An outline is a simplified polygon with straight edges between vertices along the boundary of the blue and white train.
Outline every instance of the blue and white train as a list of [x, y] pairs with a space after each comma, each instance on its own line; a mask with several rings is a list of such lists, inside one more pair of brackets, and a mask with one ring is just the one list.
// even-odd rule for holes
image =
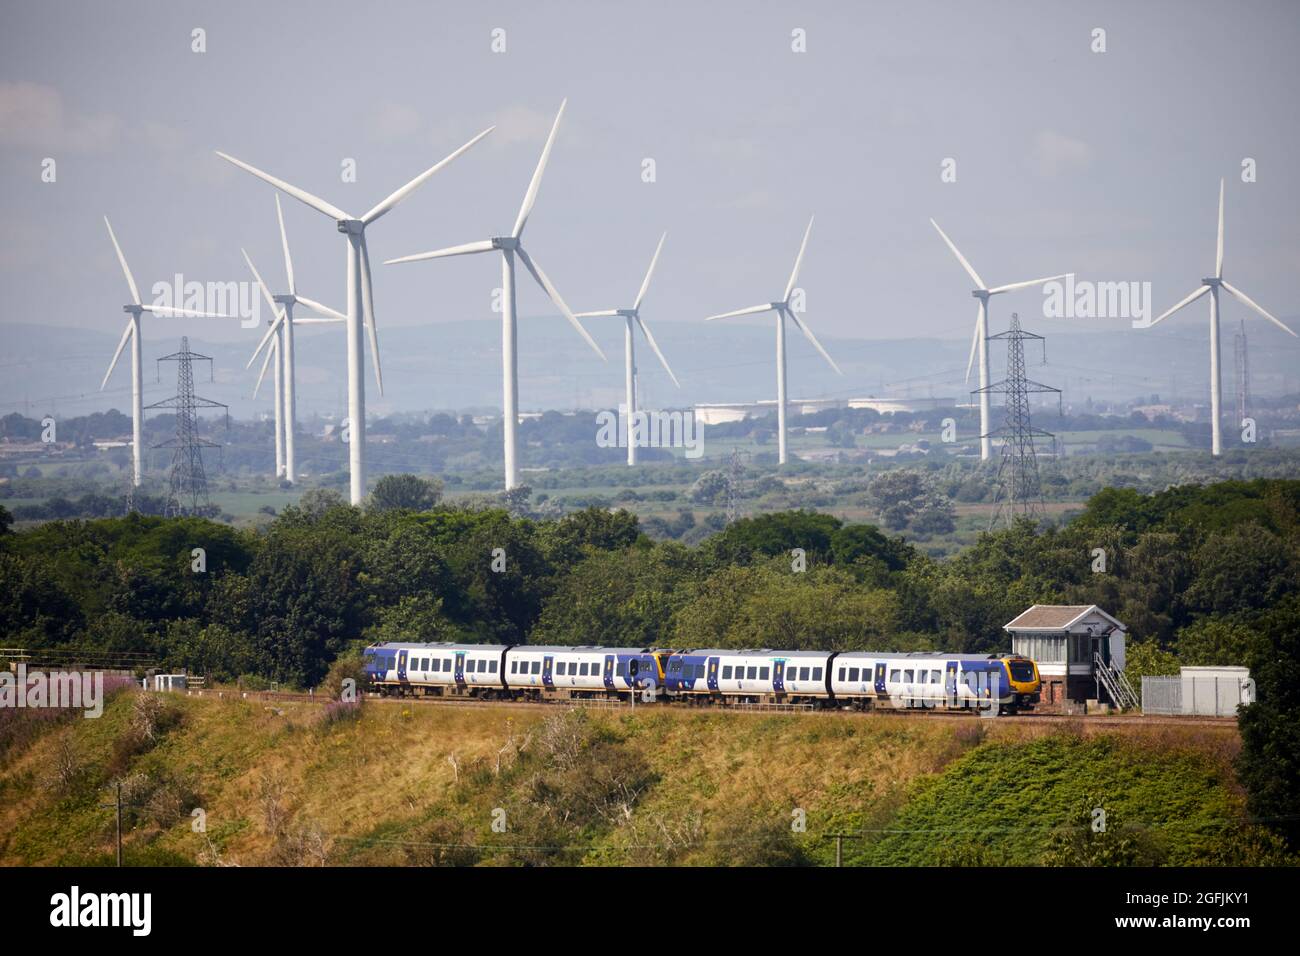
[[990, 708], [994, 703], [1002, 714], [1031, 708], [1039, 700], [1040, 678], [1035, 661], [1019, 656], [977, 656], [928, 653], [845, 652], [711, 649], [675, 650], [589, 646], [486, 645], [384, 642], [364, 649], [363, 661], [371, 686], [381, 694], [519, 700], [591, 698], [627, 699], [634, 692], [644, 701], [785, 703], [857, 709], [876, 707], [940, 709]]

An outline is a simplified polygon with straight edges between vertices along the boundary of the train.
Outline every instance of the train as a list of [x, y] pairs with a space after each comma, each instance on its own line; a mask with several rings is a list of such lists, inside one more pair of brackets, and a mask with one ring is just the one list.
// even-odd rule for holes
[[1032, 709], [1039, 699], [1041, 680], [1035, 661], [1018, 655], [977, 656], [929, 652], [789, 651], [766, 649], [668, 649], [613, 647], [381, 642], [363, 650], [363, 667], [372, 688], [382, 695], [533, 701], [564, 699], [635, 699], [645, 702], [784, 704], [859, 710], [887, 707], [893, 709], [977, 710], [1007, 714]]

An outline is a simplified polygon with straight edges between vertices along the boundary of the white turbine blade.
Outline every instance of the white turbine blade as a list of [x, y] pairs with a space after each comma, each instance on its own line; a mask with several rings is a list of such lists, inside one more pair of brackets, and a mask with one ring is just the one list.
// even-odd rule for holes
[[363, 232], [360, 240], [362, 293], [363, 299], [365, 323], [368, 334], [376, 383], [379, 393], [383, 395], [383, 384], [376, 324], [373, 306], [372, 279], [366, 239]]
[[289, 292], [291, 295], [296, 294], [296, 289], [294, 273], [281, 205], [278, 192], [275, 195], [277, 215], [281, 237], [284, 260]]
[[210, 318], [235, 319], [239, 317], [221, 313], [215, 313], [196, 310], [145, 304], [141, 306], [141, 310], [163, 317], [180, 318]]
[[980, 332], [980, 315], [983, 309], [982, 304], [977, 310], [977, 315], [965, 377], [965, 381], [969, 382], [971, 373], [978, 348]]
[[638, 314], [635, 320], [641, 329], [651, 347], [676, 387], [681, 388], [680, 383], [673, 372], [645, 322]]
[[1195, 290], [1175, 305], [1152, 321], [1152, 326], [1160, 322], [1209, 291], [1209, 286], [1202, 285]]
[[604, 310], [584, 312], [574, 313], [576, 318], [614, 317], [619, 315], [619, 311], [614, 309], [609, 310]]
[[349, 214], [318, 197], [246, 163], [220, 151], [215, 151], [218, 156], [252, 174], [312, 208], [336, 220], [348, 220], [352, 218]]
[[295, 316], [293, 320], [293, 325], [330, 324], [338, 324], [346, 322], [346, 317], [319, 317], [309, 316], [299, 317]]
[[975, 281], [977, 288], [982, 289], [986, 287], [984, 282], [970, 264], [960, 252], [954, 244], [933, 218], [930, 221], [936, 230], [962, 266], [971, 278]]
[[837, 373], [843, 375], [842, 371], [829, 354], [822, 346], [813, 334], [811, 330], [798, 316], [793, 310], [786, 309], [786, 312], [803, 333], [810, 342]]
[[277, 302], [245, 250], [241, 248], [241, 252], [254, 276], [264, 299], [271, 308], [276, 324], [280, 321], [283, 311]]
[[361, 217], [361, 221], [368, 225], [381, 217], [402, 201], [412, 192], [432, 176], [461, 155], [492, 131], [496, 127], [489, 127], [475, 136], [468, 142], [397, 190]]
[[266, 351], [266, 355], [260, 370], [252, 395], [255, 400], [257, 398], [260, 388], [272, 358], [278, 356], [279, 346], [278, 338], [273, 341], [272, 347]]
[[715, 320], [761, 313], [772, 311], [774, 307], [770, 304], [763, 304], [720, 314], [717, 314], [706, 317], [705, 321], [711, 321]]
[[418, 254], [386, 260], [384, 264], [393, 264], [420, 261], [431, 259], [492, 251], [496, 248], [491, 240], [483, 240]]
[[100, 387], [101, 392], [105, 387], [125, 347], [133, 332], [133, 323], [128, 321], [126, 327], [117, 347]]
[[[295, 295], [295, 300], [310, 309], [323, 315], [328, 316], [330, 321], [346, 321], [346, 315], [334, 309], [306, 297]], [[295, 319], [295, 323], [299, 320]]]
[[1020, 289], [1038, 286], [1051, 281], [1065, 279], [1074, 274], [1062, 274], [1060, 275], [1046, 277], [1003, 285], [988, 290], [990, 295], [1003, 293]]
[[1290, 334], [1296, 336], [1295, 332], [1282, 322], [1264, 309], [1243, 292], [1237, 289], [1226, 282], [1222, 282], [1223, 286], [1227, 291], [1246, 305]]
[[520, 237], [533, 207], [539, 190], [541, 180], [550, 155], [567, 102], [567, 97], [561, 104], [551, 130], [521, 206], [519, 214], [511, 234], [515, 238]]
[[1222, 278], [1224, 251], [1224, 179], [1221, 178], [1218, 214], [1218, 224], [1216, 258], [1216, 277]]
[[141, 298], [136, 283], [128, 266], [121, 248], [117, 240], [106, 215], [104, 219], [121, 267], [128, 283], [133, 302], [137, 305], [141, 304]]
[[806, 250], [807, 245], [813, 223], [815, 217], [810, 217], [799, 251], [797, 255], [791, 275], [783, 296], [783, 301], [788, 301], [797, 281], [798, 276]]
[[516, 250], [522, 262], [535, 279], [542, 287], [555, 305], [589, 345], [600, 357], [603, 361], [607, 361], [606, 356], [582, 325], [573, 314], [556, 289], [539, 266], [528, 255], [520, 245]]
[[246, 368], [250, 367], [267, 344], [272, 341], [283, 317], [283, 313], [278, 318], [269, 327], [252, 355], [246, 364]]
[[639, 291], [634, 302], [633, 311], [638, 311], [648, 290], [649, 285], [664, 243], [666, 239], [666, 231], [661, 237]]

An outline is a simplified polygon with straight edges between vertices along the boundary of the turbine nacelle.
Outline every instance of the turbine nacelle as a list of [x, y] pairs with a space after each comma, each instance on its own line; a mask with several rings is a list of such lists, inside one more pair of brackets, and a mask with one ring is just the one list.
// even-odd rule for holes
[[337, 221], [337, 228], [340, 233], [359, 236], [364, 234], [366, 223], [359, 219], [341, 219]]
[[1221, 277], [1212, 276], [1202, 278], [1201, 283], [1203, 286], [1214, 287], [1219, 287], [1223, 285], [1223, 281]]
[[516, 236], [497, 236], [490, 239], [493, 248], [499, 250], [507, 250], [511, 251], [516, 250], [520, 247], [520, 239]]

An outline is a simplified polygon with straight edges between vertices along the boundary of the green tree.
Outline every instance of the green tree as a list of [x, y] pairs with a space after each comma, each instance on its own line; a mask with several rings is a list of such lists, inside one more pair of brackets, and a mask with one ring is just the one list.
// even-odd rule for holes
[[432, 509], [442, 498], [443, 484], [440, 480], [426, 478], [413, 474], [404, 473], [383, 475], [375, 484], [369, 498], [369, 507], [377, 511], [406, 510], [415, 511], [426, 511]]

